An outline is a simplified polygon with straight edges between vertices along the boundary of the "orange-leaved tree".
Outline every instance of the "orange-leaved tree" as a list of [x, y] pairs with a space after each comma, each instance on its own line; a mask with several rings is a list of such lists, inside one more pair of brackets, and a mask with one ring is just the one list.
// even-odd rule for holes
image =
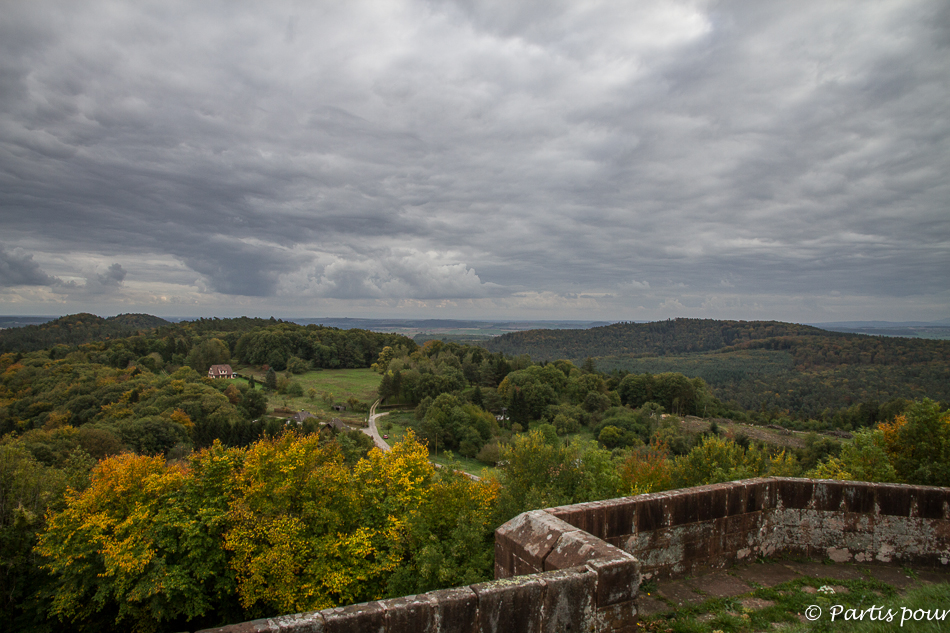
[[620, 466], [620, 472], [625, 494], [633, 495], [663, 491], [672, 488], [673, 462], [669, 457], [669, 448], [663, 443], [655, 439], [650, 445], [639, 447], [633, 450]]
[[905, 483], [942, 486], [950, 486], [950, 411], [942, 411], [940, 405], [927, 397], [911, 404], [906, 411], [890, 422], [880, 424], [879, 428], [883, 435], [884, 447], [900, 481]]

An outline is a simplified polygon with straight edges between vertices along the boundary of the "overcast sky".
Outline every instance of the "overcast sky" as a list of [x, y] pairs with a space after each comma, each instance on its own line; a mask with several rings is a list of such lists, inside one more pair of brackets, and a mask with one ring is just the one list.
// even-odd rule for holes
[[644, 320], [682, 316], [815, 322], [845, 320], [935, 320], [950, 317], [950, 3], [945, 1], [773, 1], [674, 2], [517, 0], [175, 2], [3, 0], [0, 4], [0, 314], [42, 314], [146, 312], [161, 315], [235, 315]]

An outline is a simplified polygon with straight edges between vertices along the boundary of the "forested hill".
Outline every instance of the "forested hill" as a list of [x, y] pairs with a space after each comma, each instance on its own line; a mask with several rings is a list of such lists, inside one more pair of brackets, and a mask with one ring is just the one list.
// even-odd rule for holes
[[620, 323], [583, 330], [533, 330], [509, 333], [495, 338], [484, 346], [491, 350], [511, 355], [528, 354], [535, 360], [577, 359], [618, 355], [661, 355], [711, 351], [751, 342], [791, 336], [844, 336], [809, 326], [771, 321], [729, 321], [682, 318], [649, 323]]
[[62, 317], [43, 324], [12, 328], [0, 331], [0, 353], [14, 351], [27, 352], [50, 348], [60, 344], [77, 345], [93, 341], [124, 337], [170, 324], [160, 317], [144, 314], [122, 314], [112, 317], [104, 318], [88, 313], [81, 313]]

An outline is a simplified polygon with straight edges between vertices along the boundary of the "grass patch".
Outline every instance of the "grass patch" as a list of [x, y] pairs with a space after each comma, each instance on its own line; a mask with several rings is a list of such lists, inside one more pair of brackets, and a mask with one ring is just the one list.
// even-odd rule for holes
[[[830, 611], [823, 608], [823, 614], [819, 625], [801, 626], [795, 631], [841, 631], [849, 633], [882, 633], [897, 630], [919, 633], [934, 633], [950, 630], [950, 583], [918, 586], [901, 595], [872, 601], [869, 606], [880, 606], [880, 610], [874, 612], [877, 618], [885, 618], [892, 615], [891, 622], [882, 619], [872, 620], [869, 612], [860, 620], [856, 619], [861, 612], [839, 614], [834, 622], [830, 622]], [[853, 618], [849, 620], [843, 619], [849, 614]], [[928, 621], [928, 615], [935, 617]], [[917, 615], [919, 619], [915, 620], [913, 615]]]
[[[712, 633], [716, 631], [743, 633], [775, 630], [775, 624], [787, 631], [852, 631], [838, 618], [831, 623], [829, 613], [832, 606], [841, 604], [844, 608], [865, 609], [895, 600], [903, 601], [891, 586], [876, 580], [845, 580], [815, 577], [803, 577], [769, 588], [762, 588], [740, 597], [710, 599], [696, 605], [678, 607], [675, 611], [645, 617], [642, 621], [642, 630], [669, 633]], [[814, 622], [803, 621], [807, 608], [815, 604], [822, 608], [822, 617]], [[769, 605], [756, 609], [743, 607], [742, 598], [753, 598]], [[839, 587], [839, 591], [833, 595], [813, 592], [825, 586]], [[936, 600], [930, 608], [936, 607]]]
[[388, 415], [378, 418], [376, 422], [377, 428], [380, 434], [389, 436], [388, 442], [392, 445], [402, 440], [410, 424], [415, 421], [414, 413], [410, 411], [391, 411]]
[[464, 457], [451, 452], [445, 453], [440, 452], [437, 456], [430, 453], [430, 460], [437, 464], [458, 470], [480, 477], [485, 476], [488, 471], [494, 470], [494, 468], [479, 461], [474, 459]]
[[[380, 380], [379, 374], [368, 368], [362, 369], [322, 369], [291, 376], [291, 380], [300, 383], [304, 393], [304, 397], [292, 397], [286, 394], [268, 393], [269, 411], [277, 407], [284, 407], [293, 411], [305, 410], [312, 413], [322, 420], [328, 421], [335, 417], [352, 424], [359, 424], [365, 421], [367, 414], [353, 411], [338, 412], [332, 409], [332, 404], [345, 404], [351, 396], [369, 406], [377, 399], [377, 391]], [[265, 379], [266, 372], [253, 368], [243, 367], [239, 369], [243, 375], [254, 376], [255, 381], [262, 385]], [[324, 394], [328, 394], [332, 400], [329, 404], [323, 401]], [[268, 413], [280, 417], [285, 417], [290, 414]], [[312, 398], [309, 392], [312, 388], [316, 392]]]

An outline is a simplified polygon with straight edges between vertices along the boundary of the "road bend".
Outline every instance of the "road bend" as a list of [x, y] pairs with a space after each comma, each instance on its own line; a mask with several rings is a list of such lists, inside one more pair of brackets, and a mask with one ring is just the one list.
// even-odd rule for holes
[[391, 448], [389, 444], [381, 437], [376, 426], [376, 419], [389, 414], [387, 412], [376, 414], [376, 406], [380, 404], [381, 400], [377, 400], [371, 407], [368, 420], [368, 428], [361, 430], [372, 438], [377, 447], [384, 451], [389, 451]]
[[[384, 451], [388, 451], [392, 448], [380, 435], [376, 426], [376, 420], [381, 417], [386, 415], [390, 412], [386, 412], [377, 414], [376, 409], [382, 400], [376, 400], [370, 409], [367, 428], [361, 430], [372, 438], [377, 447]], [[455, 471], [475, 481], [479, 481], [481, 479], [477, 476], [463, 471]], [[431, 462], [435, 468], [444, 468], [441, 464]]]

